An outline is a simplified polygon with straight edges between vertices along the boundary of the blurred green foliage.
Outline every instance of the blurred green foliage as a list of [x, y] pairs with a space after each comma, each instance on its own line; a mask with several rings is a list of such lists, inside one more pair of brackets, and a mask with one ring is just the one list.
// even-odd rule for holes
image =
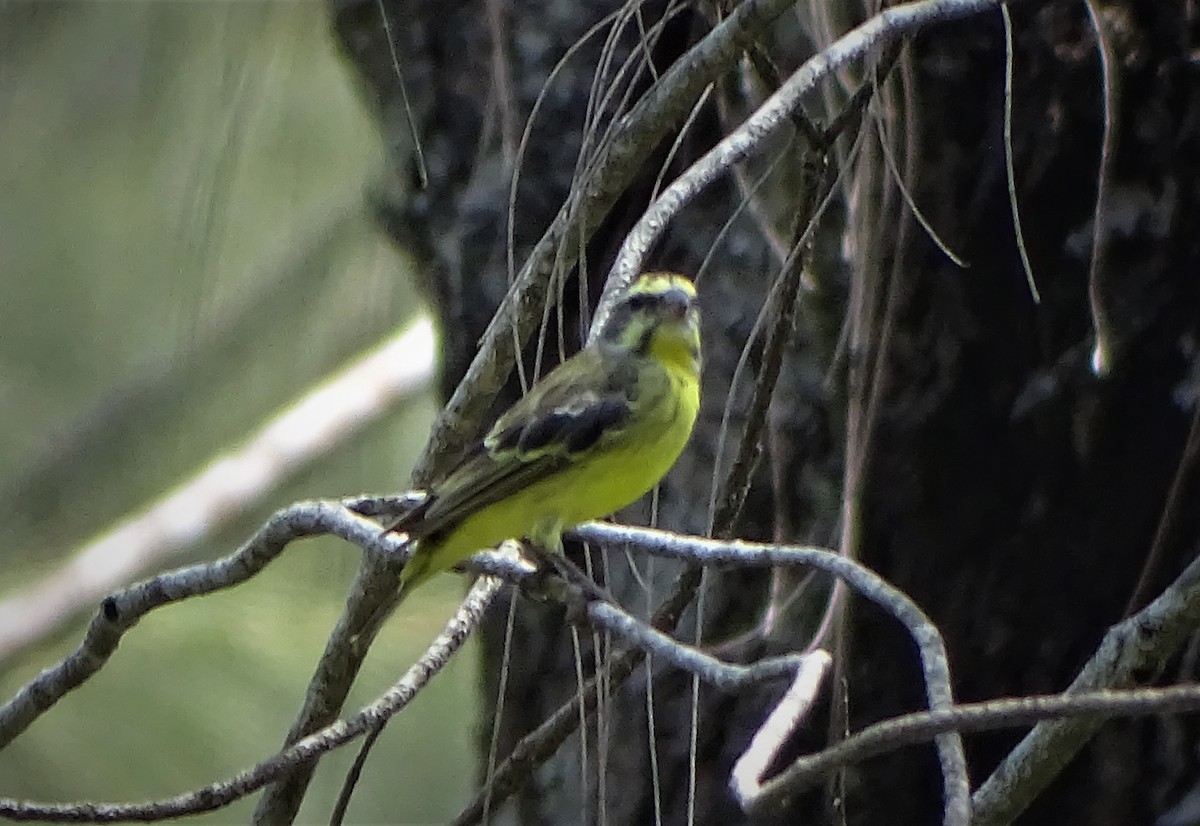
[[[418, 306], [404, 259], [381, 237], [370, 216], [364, 191], [383, 165], [378, 136], [329, 35], [326, 6], [317, 2], [266, 0], [259, 2], [0, 3], [0, 572], [0, 596], [58, 564], [79, 543], [193, 473], [331, 371], [411, 318]], [[235, 590], [154, 612], [130, 633], [109, 665], [0, 754], [0, 795], [39, 799], [137, 800], [172, 794], [216, 780], [269, 755], [282, 742], [358, 563], [357, 550], [332, 540], [309, 540], [294, 546], [255, 580]], [[469, 650], [389, 730], [378, 746], [349, 814], [353, 822], [442, 822], [458, 809], [473, 783], [474, 656]], [[424, 395], [310, 467], [269, 497], [270, 505], [230, 527], [176, 564], [227, 554], [270, 511], [295, 499], [400, 489], [427, 430], [435, 403]], [[381, 637], [351, 703], [362, 705], [392, 683], [440, 628], [463, 585], [448, 578], [411, 599]], [[78, 624], [0, 668], [4, 698], [79, 641]], [[324, 762], [301, 819], [324, 821], [352, 752]], [[206, 817], [211, 822], [245, 821], [253, 801]]]

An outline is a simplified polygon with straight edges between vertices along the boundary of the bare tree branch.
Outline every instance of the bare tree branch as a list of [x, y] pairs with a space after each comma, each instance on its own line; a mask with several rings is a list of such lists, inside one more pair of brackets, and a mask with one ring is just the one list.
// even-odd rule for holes
[[[1152, 679], [1200, 626], [1200, 558], [1196, 558], [1169, 587], [1142, 611], [1110, 629], [1097, 650], [1067, 690], [1067, 695], [1130, 687]], [[975, 826], [996, 826], [1012, 822], [1095, 734], [1104, 718], [1096, 716], [1040, 723], [1015, 747], [974, 795]]]
[[[918, 647], [926, 688], [926, 694], [931, 710], [946, 710], [954, 705], [947, 653], [940, 633], [918, 606], [902, 592], [859, 564], [832, 551], [819, 548], [777, 546], [737, 541], [727, 542], [689, 537], [648, 529], [590, 523], [574, 531], [582, 539], [603, 544], [632, 544], [644, 551], [697, 564], [772, 566], [806, 565], [831, 574], [845, 582], [850, 588], [884, 608], [903, 625]], [[970, 788], [962, 741], [956, 732], [937, 735], [936, 743], [943, 774], [946, 824], [970, 823]]]
[[757, 796], [748, 801], [747, 810], [753, 814], [766, 814], [784, 799], [818, 783], [837, 769], [912, 744], [926, 741], [940, 733], [949, 731], [970, 732], [1020, 726], [1053, 718], [1090, 717], [1101, 723], [1115, 717], [1151, 715], [1200, 709], [1200, 685], [1180, 685], [1164, 688], [1147, 688], [1131, 690], [1102, 690], [1083, 693], [1025, 697], [956, 705], [951, 709], [921, 712], [900, 716], [867, 727], [848, 738], [815, 754], [802, 757], [762, 786]]
[[617, 297], [642, 269], [647, 254], [664, 230], [683, 207], [715, 180], [741, 161], [758, 153], [779, 130], [790, 124], [802, 101], [827, 76], [851, 62], [883, 49], [931, 24], [958, 19], [999, 7], [1002, 0], [918, 0], [885, 9], [809, 59], [743, 124], [692, 165], [657, 198], [628, 235], [613, 265], [592, 329], [597, 330]]
[[[340, 721], [298, 741], [278, 754], [224, 781], [164, 800], [127, 804], [86, 803], [68, 804], [44, 804], [0, 798], [0, 816], [15, 820], [51, 822], [83, 822], [158, 821], [218, 809], [261, 788], [284, 773], [360, 736], [405, 707], [434, 674], [441, 670], [478, 624], [484, 610], [501, 585], [501, 580], [489, 577], [477, 582], [449, 623], [422, 656], [390, 690], [347, 721]], [[374, 535], [381, 533], [375, 525]]]
[[237, 552], [219, 560], [166, 573], [105, 597], [88, 627], [83, 642], [59, 664], [42, 672], [0, 709], [0, 749], [7, 745], [41, 714], [96, 673], [113, 654], [122, 636], [150, 611], [167, 604], [233, 587], [258, 573], [296, 538], [332, 533], [363, 548], [378, 548], [381, 552], [405, 556], [405, 542], [394, 535], [383, 535], [378, 524], [334, 502], [302, 502], [275, 513]]
[[803, 663], [803, 655], [788, 655], [761, 660], [750, 665], [738, 665], [725, 663], [689, 645], [679, 642], [647, 625], [614, 605], [601, 601], [587, 602], [585, 610], [587, 621], [599, 629], [610, 631], [658, 658], [696, 676], [713, 687], [726, 692], [734, 692], [756, 684], [794, 675]]
[[743, 808], [749, 810], [759, 800], [763, 787], [763, 780], [769, 765], [801, 723], [816, 701], [818, 694], [832, 663], [832, 658], [828, 652], [820, 649], [803, 655], [792, 684], [771, 713], [756, 732], [745, 752], [734, 765], [730, 781], [731, 788]]

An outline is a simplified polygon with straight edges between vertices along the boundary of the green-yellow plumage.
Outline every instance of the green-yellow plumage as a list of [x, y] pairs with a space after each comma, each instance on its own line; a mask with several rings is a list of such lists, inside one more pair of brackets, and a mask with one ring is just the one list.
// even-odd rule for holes
[[534, 385], [444, 477], [430, 484], [426, 501], [391, 527], [417, 540], [416, 551], [401, 573], [402, 592], [408, 592], [434, 574], [506, 539], [527, 537], [545, 548], [559, 548], [563, 530], [623, 508], [649, 491], [676, 461], [691, 434], [699, 406], [700, 338], [696, 292], [690, 281], [676, 274], [653, 273], [640, 276], [620, 299], [597, 338]]

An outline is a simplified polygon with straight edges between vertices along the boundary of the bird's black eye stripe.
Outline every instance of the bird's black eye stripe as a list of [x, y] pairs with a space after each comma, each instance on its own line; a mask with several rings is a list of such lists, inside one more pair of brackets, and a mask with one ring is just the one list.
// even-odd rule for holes
[[686, 308], [691, 305], [693, 298], [685, 291], [677, 287], [673, 287], [663, 292], [642, 292], [630, 294], [623, 303], [623, 307], [627, 309], [631, 314], [647, 310], [659, 311], [668, 308]]
[[572, 414], [565, 412], [559, 411], [551, 413], [536, 420], [525, 427], [520, 433], [517, 443], [517, 449], [523, 452], [535, 451], [545, 447], [555, 439], [574, 418]]
[[620, 423], [628, 416], [630, 411], [623, 401], [612, 399], [607, 399], [588, 407], [575, 416], [568, 428], [564, 430], [565, 441], [568, 452], [575, 453], [584, 451], [595, 445], [606, 431]]
[[650, 293], [636, 293], [628, 297], [625, 303], [631, 310], [635, 312], [647, 309], [658, 303], [660, 296]]

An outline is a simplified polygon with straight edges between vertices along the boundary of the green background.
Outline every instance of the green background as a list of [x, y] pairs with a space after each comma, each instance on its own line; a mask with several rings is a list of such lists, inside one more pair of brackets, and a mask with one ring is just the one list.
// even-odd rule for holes
[[[384, 165], [379, 135], [332, 38], [325, 4], [316, 2], [198, 2], [0, 3], [0, 599], [56, 566], [87, 539], [186, 479], [365, 348], [400, 329], [420, 311], [407, 260], [384, 239], [372, 221], [366, 195]], [[0, 795], [42, 800], [124, 801], [171, 795], [217, 780], [272, 754], [292, 720], [359, 560], [357, 549], [330, 539], [295, 543], [261, 575], [238, 589], [155, 611], [136, 626], [98, 677], [64, 700], [0, 754]], [[382, 737], [350, 811], [351, 822], [442, 823], [465, 801], [473, 780], [475, 653], [469, 648]], [[226, 555], [272, 511], [297, 499], [402, 489], [435, 409], [428, 392], [401, 404], [380, 423], [345, 441], [269, 494], [261, 509], [238, 520], [167, 567]], [[387, 688], [440, 629], [464, 584], [445, 577], [409, 600], [378, 641], [350, 704], [355, 709]], [[6, 699], [24, 682], [78, 644], [85, 616], [53, 638], [0, 665], [0, 690]], [[353, 753], [350, 748], [323, 763], [301, 820], [323, 823]], [[205, 817], [211, 822], [245, 822], [253, 800]]]

